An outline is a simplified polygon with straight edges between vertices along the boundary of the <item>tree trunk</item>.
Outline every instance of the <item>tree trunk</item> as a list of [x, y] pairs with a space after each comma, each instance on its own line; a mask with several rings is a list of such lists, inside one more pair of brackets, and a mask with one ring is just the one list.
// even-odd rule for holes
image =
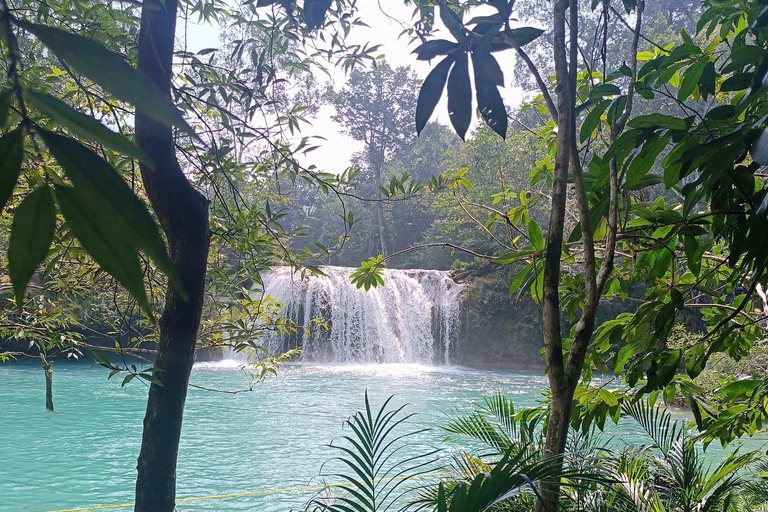
[[[561, 334], [559, 292], [562, 246], [563, 240], [569, 164], [573, 133], [573, 96], [567, 58], [565, 27], [565, 12], [568, 6], [568, 0], [555, 0], [554, 5], [553, 30], [554, 40], [554, 59], [556, 75], [557, 119], [558, 132], [551, 208], [544, 267], [543, 292], [543, 320], [545, 351], [551, 396], [551, 406], [546, 438], [544, 458], [550, 459], [555, 466], [562, 467], [562, 456], [564, 452], [572, 403], [573, 389], [566, 375]], [[539, 497], [536, 504], [536, 512], [556, 512], [558, 503], [560, 480], [544, 481], [539, 486]]]
[[46, 391], [46, 409], [49, 411], [54, 412], [54, 406], [52, 389], [53, 379], [53, 375], [52, 366], [53, 362], [48, 362], [43, 354], [41, 354], [42, 366], [45, 375]]
[[[164, 310], [159, 322], [159, 339], [155, 364], [162, 372], [156, 374], [163, 386], [151, 384], [144, 423], [141, 451], [138, 460], [138, 475], [136, 485], [136, 512], [172, 512], [175, 507], [176, 466], [184, 407], [201, 316], [209, 241], [208, 202], [187, 180], [176, 159], [172, 129], [149, 118], [141, 111], [136, 111], [136, 139], [138, 146], [152, 158], [154, 166], [141, 165], [142, 179], [151, 204], [167, 237], [170, 256], [175, 265], [188, 296], [187, 302], [170, 285], [166, 293]], [[171, 75], [177, 4], [176, 0], [144, 0], [138, 50], [138, 68], [147, 75], [165, 92], [170, 94]]]
[[376, 204], [378, 223], [378, 227], [381, 246], [382, 254], [385, 259], [389, 254], [389, 252], [386, 244], [384, 223], [383, 206], [382, 201], [378, 200]]
[[[385, 259], [388, 257], [389, 253], [386, 242], [385, 231], [383, 208], [383, 204], [381, 200], [376, 201], [377, 222], [382, 255]], [[374, 156], [369, 155], [369, 160], [372, 164], [377, 188], [382, 185], [382, 173], [384, 162], [384, 155], [375, 154], [371, 151]]]

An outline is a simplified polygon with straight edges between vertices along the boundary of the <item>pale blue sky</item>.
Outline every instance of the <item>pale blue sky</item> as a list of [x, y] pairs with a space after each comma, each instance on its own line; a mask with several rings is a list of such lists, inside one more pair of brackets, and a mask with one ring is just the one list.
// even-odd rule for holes
[[[369, 41], [373, 44], [382, 44], [381, 52], [392, 66], [410, 65], [419, 77], [425, 78], [435, 62], [430, 63], [417, 61], [411, 53], [415, 45], [410, 45], [407, 37], [397, 39], [403, 28], [395, 19], [408, 24], [414, 7], [405, 6], [401, 0], [390, 0], [379, 2], [372, 0], [359, 0], [359, 17], [368, 24], [371, 28], [357, 27], [350, 36], [350, 42], [362, 44]], [[302, 131], [302, 135], [318, 135], [327, 138], [320, 148], [302, 158], [302, 163], [306, 165], [312, 163], [322, 170], [335, 173], [343, 171], [349, 164], [351, 155], [363, 148], [362, 143], [353, 140], [339, 133], [338, 126], [330, 119], [335, 110], [330, 106], [324, 106], [317, 117], [311, 121], [313, 126], [305, 126]], [[218, 46], [218, 28], [191, 24], [187, 27], [188, 49], [192, 51]], [[522, 91], [510, 88], [513, 59], [512, 52], [508, 51], [497, 55], [505, 75], [506, 88], [500, 91], [508, 104], [518, 104]], [[432, 118], [449, 125], [446, 102], [444, 97], [436, 109]], [[340, 88], [346, 79], [344, 72], [339, 68], [332, 72], [335, 87]]]

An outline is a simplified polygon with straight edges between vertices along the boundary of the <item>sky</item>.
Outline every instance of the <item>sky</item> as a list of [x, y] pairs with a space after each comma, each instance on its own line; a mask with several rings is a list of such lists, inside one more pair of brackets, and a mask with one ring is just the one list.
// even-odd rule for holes
[[[408, 36], [398, 37], [404, 28], [399, 22], [409, 24], [414, 7], [404, 5], [403, 0], [358, 0], [358, 15], [369, 27], [355, 27], [349, 37], [349, 42], [353, 44], [362, 44], [368, 42], [381, 45], [380, 53], [385, 55], [387, 61], [393, 67], [409, 65], [422, 80], [428, 75], [436, 61], [429, 62], [417, 61], [412, 53], [416, 45], [410, 45]], [[363, 149], [363, 144], [340, 133], [339, 127], [331, 118], [335, 110], [332, 106], [326, 105], [321, 108], [317, 117], [310, 120], [311, 126], [302, 127], [302, 136], [321, 136], [327, 140], [315, 140], [321, 147], [300, 158], [302, 165], [314, 164], [321, 170], [338, 174], [348, 167], [353, 154]], [[219, 27], [208, 25], [198, 25], [191, 23], [187, 28], [187, 47], [191, 51], [218, 46]], [[511, 87], [511, 76], [505, 75], [505, 88], [500, 91], [508, 105], [519, 104], [523, 92]], [[446, 100], [444, 95], [431, 119], [449, 125]], [[331, 71], [333, 85], [337, 90], [343, 87], [346, 77], [341, 67]], [[496, 54], [503, 70], [512, 70], [513, 58], [510, 51]], [[438, 37], [451, 38], [438, 32]]]

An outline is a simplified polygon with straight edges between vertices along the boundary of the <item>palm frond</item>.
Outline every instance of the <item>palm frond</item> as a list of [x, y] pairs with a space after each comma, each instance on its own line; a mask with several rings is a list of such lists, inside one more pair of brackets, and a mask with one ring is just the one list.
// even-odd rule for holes
[[683, 429], [677, 422], [673, 421], [671, 414], [664, 408], [650, 406], [645, 402], [639, 401], [635, 403], [622, 405], [622, 409], [625, 414], [633, 418], [653, 441], [656, 447], [663, 452], [667, 451], [675, 440], [679, 438]]
[[488, 455], [500, 457], [511, 449], [515, 450], [536, 448], [536, 442], [541, 434], [537, 430], [537, 417], [530, 418], [521, 411], [516, 411], [512, 400], [500, 392], [489, 398], [485, 398], [483, 402], [475, 405], [475, 410], [467, 415], [459, 417], [450, 421], [441, 428], [447, 432], [479, 443], [493, 450]]
[[350, 428], [351, 434], [342, 436], [339, 442], [332, 442], [329, 446], [341, 454], [328, 461], [338, 469], [323, 475], [340, 479], [346, 482], [334, 488], [342, 490], [342, 494], [314, 498], [310, 505], [319, 510], [330, 512], [383, 512], [401, 506], [401, 498], [408, 490], [402, 490], [403, 484], [413, 478], [433, 471], [436, 466], [435, 451], [409, 451], [413, 448], [408, 439], [422, 433], [427, 429], [422, 429], [400, 433], [403, 424], [414, 415], [403, 414], [404, 405], [397, 408], [389, 408], [392, 397], [388, 398], [374, 415], [366, 390], [365, 397], [365, 409], [356, 413], [344, 422], [344, 426]]

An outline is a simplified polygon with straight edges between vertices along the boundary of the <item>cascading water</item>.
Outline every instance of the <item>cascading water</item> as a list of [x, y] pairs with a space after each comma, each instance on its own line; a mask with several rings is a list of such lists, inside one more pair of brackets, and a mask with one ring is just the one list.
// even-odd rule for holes
[[399, 363], [448, 364], [454, 360], [460, 325], [460, 296], [465, 286], [454, 281], [448, 272], [427, 270], [383, 270], [385, 285], [365, 291], [351, 282], [350, 276], [354, 268], [326, 266], [321, 268], [326, 276], [308, 276], [303, 279], [289, 267], [276, 267], [263, 276], [264, 294], [283, 305], [283, 314], [296, 323], [296, 332], [288, 334], [270, 333], [262, 343], [271, 354], [277, 354], [291, 348], [303, 347], [303, 361], [347, 363]]

